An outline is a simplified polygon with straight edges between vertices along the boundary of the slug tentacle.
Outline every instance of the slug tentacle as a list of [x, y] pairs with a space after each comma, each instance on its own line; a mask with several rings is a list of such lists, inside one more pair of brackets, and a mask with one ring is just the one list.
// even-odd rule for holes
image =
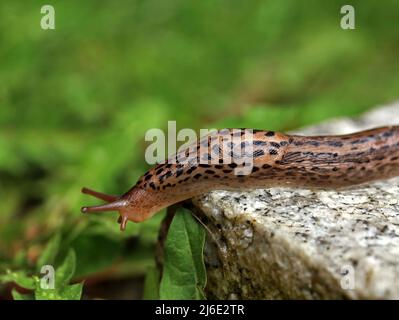
[[[118, 197], [83, 188], [82, 192], [103, 200], [109, 203], [102, 205], [82, 208], [82, 212], [119, 211], [121, 230], [125, 228], [127, 221], [141, 222], [149, 218], [161, 209], [212, 190], [243, 190], [281, 186], [300, 188], [315, 188], [334, 189], [356, 185], [376, 180], [390, 178], [399, 175], [399, 126], [389, 126], [346, 135], [326, 136], [308, 136], [288, 135], [272, 131], [252, 130], [253, 134], [248, 136], [242, 133], [245, 129], [224, 129], [215, 134], [207, 136], [188, 148], [177, 153], [175, 157], [169, 159], [163, 164], [157, 165], [144, 174], [129, 191]], [[252, 160], [250, 170], [243, 174], [248, 156]], [[190, 150], [198, 150], [193, 155]], [[229, 143], [224, 142], [226, 138], [230, 139]]]
[[112, 202], [118, 199], [120, 197], [113, 195], [109, 195], [99, 192], [93, 190], [85, 187], [83, 187], [81, 191], [84, 195], [85, 194], [91, 195], [97, 198], [108, 202]]
[[127, 207], [128, 203], [126, 200], [117, 200], [113, 202], [112, 202], [102, 205], [94, 206], [82, 207], [81, 209], [82, 213], [100, 212], [105, 211], [121, 211], [125, 208]]
[[[128, 221], [128, 216], [124, 211], [124, 210], [128, 205], [128, 201], [127, 201], [123, 199], [119, 199], [112, 202], [102, 205], [86, 207], [82, 207], [81, 209], [82, 213], [100, 212], [105, 211], [119, 211], [120, 215], [118, 219], [118, 223], [120, 223], [120, 227], [121, 231], [125, 230], [127, 221]], [[101, 198], [104, 194], [100, 194]], [[97, 197], [97, 192], [96, 195], [93, 195]], [[83, 188], [82, 191], [83, 193]], [[91, 194], [93, 193], [88, 193]]]

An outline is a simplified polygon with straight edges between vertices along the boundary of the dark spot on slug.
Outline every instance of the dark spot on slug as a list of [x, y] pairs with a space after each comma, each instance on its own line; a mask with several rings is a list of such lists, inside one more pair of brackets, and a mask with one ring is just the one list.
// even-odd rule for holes
[[242, 147], [240, 148], [244, 148], [248, 146], [249, 146], [249, 142], [247, 141], [242, 141], [244, 142], [241, 142], [240, 146]]
[[176, 172], [176, 177], [178, 177], [183, 174], [184, 170], [182, 169], [178, 169]]
[[269, 131], [265, 133], [265, 136], [270, 137], [271, 137], [275, 135], [275, 132], [273, 131]]
[[187, 170], [187, 174], [190, 174], [197, 169], [197, 166], [193, 166], [191, 167]]
[[385, 137], [385, 138], [393, 136], [394, 133], [393, 130], [389, 130], [391, 131], [387, 131], [383, 133], [383, 137]]
[[208, 153], [204, 153], [202, 157], [202, 160], [208, 161], [212, 160], [212, 158], [210, 154]]
[[267, 142], [259, 140], [255, 140], [254, 142], [253, 140], [253, 145], [258, 146], [266, 146], [267, 144]]
[[334, 147], [342, 147], [343, 145], [343, 143], [339, 141], [327, 141], [327, 145]]
[[270, 155], [277, 155], [278, 153], [278, 151], [274, 149], [270, 149], [269, 152]]
[[213, 145], [212, 148], [212, 152], [216, 155], [222, 154], [221, 153], [222, 151], [219, 145]]
[[352, 141], [351, 144], [359, 144], [364, 143], [368, 141], [368, 139], [364, 138], [362, 139], [357, 139]]
[[172, 171], [169, 171], [165, 173], [165, 177], [167, 178], [173, 175]]
[[318, 147], [320, 144], [320, 142], [313, 140], [311, 140], [306, 143], [315, 147]]
[[263, 150], [255, 150], [253, 153], [253, 157], [259, 157], [264, 155], [265, 154]]

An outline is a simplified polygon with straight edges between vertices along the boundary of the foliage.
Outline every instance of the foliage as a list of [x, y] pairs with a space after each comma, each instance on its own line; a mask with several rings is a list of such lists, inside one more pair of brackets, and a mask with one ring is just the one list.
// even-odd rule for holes
[[60, 235], [56, 234], [50, 241], [37, 261], [36, 269], [38, 273], [27, 274], [26, 270], [14, 271], [7, 270], [6, 274], [0, 276], [0, 281], [5, 283], [9, 282], [13, 282], [20, 287], [26, 290], [32, 291], [32, 293], [21, 294], [14, 288], [12, 291], [12, 295], [15, 300], [79, 300], [81, 297], [83, 283], [69, 284], [75, 272], [76, 260], [76, 256], [73, 249], [69, 250], [64, 260], [55, 270], [52, 286], [43, 276], [50, 275], [47, 270], [41, 269], [45, 266], [52, 266], [58, 253], [59, 244], [61, 239]]
[[[0, 273], [16, 269], [16, 276], [3, 276], [0, 286], [0, 296], [10, 297], [6, 279], [33, 289], [32, 276], [45, 261], [61, 266], [63, 261], [73, 261], [69, 248], [74, 248], [76, 259], [74, 278], [110, 281], [114, 279], [141, 279], [152, 269], [157, 232], [163, 213], [142, 224], [129, 223], [124, 233], [119, 232], [116, 214], [80, 215], [80, 206], [99, 203], [80, 193], [81, 186], [88, 186], [110, 194], [120, 194], [126, 191], [148, 167], [144, 159], [144, 133], [151, 128], [166, 129], [168, 120], [176, 120], [178, 128], [246, 127], [279, 130], [288, 130], [335, 116], [358, 114], [377, 104], [387, 103], [398, 97], [399, 75], [397, 29], [399, 3], [367, 1], [356, 3], [356, 30], [343, 30], [339, 27], [341, 0], [324, 2], [313, 0], [266, 1], [262, 0], [238, 1], [215, 0], [193, 1], [169, 0], [102, 1], [52, 0], [56, 14], [56, 30], [40, 30], [40, 2], [0, 1], [0, 83]], [[57, 291], [56, 295], [77, 295], [81, 287], [69, 284], [65, 292]], [[149, 297], [157, 297], [156, 286], [145, 294]], [[13, 291], [14, 298], [23, 298], [18, 292]], [[52, 237], [51, 250], [45, 243]]]
[[144, 284], [143, 297], [143, 299], [148, 300], [158, 300], [159, 298], [159, 287], [160, 275], [158, 269], [154, 266], [152, 266], [147, 272]]
[[165, 258], [162, 279], [160, 285], [160, 299], [203, 299], [204, 295], [203, 290], [206, 283], [206, 273], [203, 258], [203, 250], [205, 239], [205, 230], [195, 220], [189, 211], [181, 210], [176, 213], [169, 229], [167, 239], [165, 245]]

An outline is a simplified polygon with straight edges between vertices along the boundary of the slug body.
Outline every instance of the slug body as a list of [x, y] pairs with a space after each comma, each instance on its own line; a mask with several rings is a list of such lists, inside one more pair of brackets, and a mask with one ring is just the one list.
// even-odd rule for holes
[[[250, 139], [240, 129], [224, 129], [203, 138], [198, 142], [183, 150], [167, 160], [164, 164], [157, 165], [144, 174], [130, 190], [121, 196], [106, 195], [83, 187], [82, 192], [109, 202], [104, 205], [82, 208], [82, 212], [119, 211], [121, 228], [124, 229], [127, 221], [142, 222], [163, 208], [212, 190], [240, 190], [281, 186], [304, 188], [340, 188], [392, 177], [399, 175], [399, 125], [374, 129], [352, 134], [335, 136], [304, 136], [290, 135], [269, 131], [253, 130]], [[251, 151], [252, 165], [248, 174], [237, 173], [244, 165], [242, 158], [248, 147]], [[231, 139], [229, 144], [222, 143], [227, 138]]]

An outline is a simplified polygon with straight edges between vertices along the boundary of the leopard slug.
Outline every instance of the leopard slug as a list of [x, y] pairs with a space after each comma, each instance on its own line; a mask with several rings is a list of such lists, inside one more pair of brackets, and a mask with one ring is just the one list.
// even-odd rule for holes
[[[81, 191], [108, 202], [100, 206], [82, 207], [82, 212], [119, 211], [121, 230], [125, 228], [127, 221], [140, 222], [146, 220], [163, 208], [212, 190], [240, 190], [281, 186], [301, 188], [319, 188], [334, 189], [392, 177], [399, 175], [399, 126], [388, 126], [346, 135], [326, 136], [310, 136], [288, 135], [272, 131], [252, 130], [251, 139], [247, 139], [240, 129], [225, 129], [218, 131], [216, 135], [205, 136], [193, 145], [198, 152], [190, 158], [189, 148], [177, 153], [174, 161], [168, 160], [154, 167], [144, 174], [130, 190], [121, 196], [108, 195], [85, 188]], [[248, 175], [237, 174], [236, 170], [246, 164], [241, 162], [237, 164], [236, 152], [249, 145], [252, 149], [252, 167]], [[231, 142], [228, 154], [233, 157], [230, 163], [221, 150], [226, 147], [221, 141], [226, 138], [233, 138], [237, 136], [244, 138], [238, 143]], [[187, 161], [179, 161], [182, 156], [186, 156]]]

